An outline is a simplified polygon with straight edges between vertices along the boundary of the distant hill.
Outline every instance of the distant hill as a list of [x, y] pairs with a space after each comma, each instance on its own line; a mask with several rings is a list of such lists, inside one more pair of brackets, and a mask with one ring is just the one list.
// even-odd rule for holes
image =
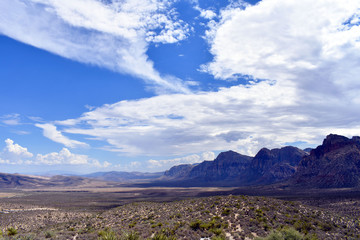
[[54, 187], [68, 187], [91, 186], [105, 186], [111, 183], [100, 182], [99, 180], [95, 180], [83, 177], [69, 176], [59, 176], [61, 175], [51, 177], [31, 176], [27, 175], [15, 174], [0, 173], [0, 188], [31, 188]]
[[330, 134], [326, 138], [321, 145], [311, 151], [309, 156], [305, 157], [300, 163], [297, 171], [291, 181], [292, 184], [323, 188], [360, 187], [360, 137], [354, 137], [350, 139], [340, 135]]
[[82, 176], [84, 177], [93, 178], [105, 181], [124, 182], [134, 181], [139, 180], [150, 180], [158, 178], [164, 175], [164, 172], [149, 173], [135, 172], [128, 172], [112, 171], [110, 172], [97, 172], [85, 175]]

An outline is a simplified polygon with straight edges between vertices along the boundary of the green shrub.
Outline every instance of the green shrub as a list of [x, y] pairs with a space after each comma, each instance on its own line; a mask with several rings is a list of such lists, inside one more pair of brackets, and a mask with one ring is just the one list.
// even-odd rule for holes
[[133, 232], [125, 232], [125, 234], [124, 232], [120, 238], [120, 240], [139, 240], [140, 238], [138, 234], [139, 233]]
[[213, 240], [226, 240], [226, 237], [223, 235], [219, 235], [221, 236], [217, 236], [210, 238]]
[[7, 230], [7, 235], [9, 236], [13, 236], [17, 234], [17, 229], [13, 228], [14, 227], [9, 227]]
[[176, 237], [172, 236], [168, 236], [164, 233], [156, 233], [152, 239], [153, 240], [176, 240]]
[[259, 237], [255, 239], [257, 240], [303, 240], [305, 239], [303, 234], [300, 233], [293, 228], [285, 228], [278, 231], [273, 231], [267, 236], [263, 238]]
[[104, 229], [106, 230], [102, 230], [98, 233], [99, 239], [100, 240], [119, 240], [119, 238], [117, 234], [112, 230], [108, 228]]
[[129, 224], [129, 228], [133, 228], [136, 224], [138, 222], [135, 221]]
[[222, 211], [222, 215], [226, 216], [230, 215], [231, 210], [228, 208], [227, 208]]
[[197, 219], [197, 220], [194, 221], [189, 224], [190, 228], [194, 230], [196, 230], [200, 229], [201, 225], [202, 225], [202, 221]]
[[216, 235], [218, 236], [222, 234], [223, 234], [223, 230], [220, 228], [214, 228], [210, 230], [212, 232]]

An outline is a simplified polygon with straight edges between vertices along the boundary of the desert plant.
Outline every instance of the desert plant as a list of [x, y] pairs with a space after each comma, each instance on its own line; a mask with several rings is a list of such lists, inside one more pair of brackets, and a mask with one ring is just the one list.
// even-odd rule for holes
[[44, 235], [45, 235], [45, 238], [50, 238], [54, 237], [55, 233], [54, 235], [54, 232], [50, 231], [46, 231]]
[[102, 240], [119, 240], [119, 238], [117, 234], [112, 230], [108, 228], [105, 228], [107, 229], [101, 230], [98, 234], [99, 238], [97, 239]]
[[197, 219], [197, 220], [194, 221], [189, 224], [190, 228], [194, 230], [196, 230], [200, 229], [201, 225], [202, 225], [202, 221]]
[[7, 229], [7, 235], [9, 236], [13, 236], [17, 234], [17, 229], [13, 228], [15, 227], [10, 227], [8, 228]]
[[124, 232], [121, 236], [119, 240], [139, 240], [140, 238], [138, 234], [139, 233], [133, 232]]
[[176, 240], [176, 237], [172, 236], [168, 236], [164, 233], [156, 233], [152, 239], [153, 240]]
[[228, 208], [227, 208], [222, 211], [222, 215], [226, 216], [230, 215], [231, 210]]
[[260, 237], [256, 238], [256, 240], [304, 240], [304, 235], [303, 235], [293, 228], [285, 228], [277, 231], [273, 231], [267, 236], [262, 238]]

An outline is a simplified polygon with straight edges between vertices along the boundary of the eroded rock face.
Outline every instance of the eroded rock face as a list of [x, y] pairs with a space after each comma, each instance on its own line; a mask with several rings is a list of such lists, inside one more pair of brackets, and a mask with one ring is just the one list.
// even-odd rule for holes
[[248, 168], [251, 162], [252, 158], [248, 156], [237, 153], [233, 151], [226, 151], [228, 152], [223, 152], [219, 154], [217, 158], [213, 161], [206, 161], [194, 167], [189, 173], [189, 178], [195, 178], [200, 179], [204, 181], [223, 181], [235, 179], [239, 179], [244, 171]]
[[360, 187], [360, 137], [354, 137], [350, 139], [340, 135], [330, 134], [326, 138], [321, 145], [311, 151], [309, 156], [305, 157], [299, 164], [298, 170], [291, 181], [296, 184], [322, 188]]
[[176, 166], [165, 172], [165, 179], [178, 180], [193, 181], [193, 184], [206, 183], [210, 184], [215, 183], [224, 182], [230, 183], [234, 186], [268, 184], [288, 179], [295, 173], [296, 167], [302, 158], [307, 155], [307, 153], [295, 147], [286, 147], [279, 149], [274, 149], [270, 150], [265, 148], [261, 149], [255, 157], [252, 157], [240, 154], [233, 151], [221, 152], [214, 161], [205, 161], [195, 166], [193, 165], [182, 165]]
[[191, 170], [195, 165], [189, 164], [183, 164], [181, 165], [175, 166], [166, 171], [165, 171], [164, 175], [165, 179], [182, 179], [186, 178]]
[[247, 177], [252, 184], [260, 185], [259, 184], [265, 185], [289, 179], [295, 172], [297, 166], [303, 157], [308, 154], [304, 151], [295, 147], [288, 146], [278, 149], [274, 149], [270, 150], [266, 148], [261, 149], [252, 161]]

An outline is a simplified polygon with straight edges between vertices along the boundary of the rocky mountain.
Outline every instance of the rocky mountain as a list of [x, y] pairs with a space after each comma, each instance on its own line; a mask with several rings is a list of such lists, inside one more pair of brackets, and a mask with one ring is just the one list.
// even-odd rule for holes
[[360, 186], [360, 137], [354, 137], [350, 139], [340, 135], [330, 134], [326, 138], [321, 145], [315, 149], [311, 150], [310, 155], [306, 157], [299, 163], [298, 170], [290, 182], [294, 184], [313, 187], [326, 188], [358, 187]]
[[261, 149], [252, 160], [248, 175], [247, 176], [250, 182], [253, 182], [257, 184], [267, 184], [282, 181], [287, 179], [291, 177], [295, 172], [297, 166], [304, 156], [308, 155], [306, 152], [298, 148], [289, 146], [278, 149], [274, 149], [270, 150], [266, 148]]
[[286, 147], [279, 149], [274, 149], [270, 150], [265, 148], [261, 149], [255, 157], [252, 157], [240, 154], [233, 151], [221, 152], [214, 161], [205, 161], [195, 166], [191, 165], [181, 165], [173, 167], [164, 174], [164, 180], [178, 181], [182, 181], [187, 185], [197, 185], [202, 186], [207, 184], [210, 185], [229, 185], [233, 186], [250, 185], [269, 184], [290, 178], [296, 172], [296, 167], [302, 158], [307, 155], [307, 153], [295, 147]]
[[192, 168], [196, 166], [197, 165], [191, 164], [183, 164], [181, 165], [175, 166], [164, 172], [163, 180], [164, 179], [169, 179], [167, 180], [175, 179], [179, 179], [177, 180], [184, 179], [188, 176], [188, 175]]
[[242, 155], [233, 151], [221, 152], [214, 161], [206, 161], [192, 168], [189, 173], [187, 177], [191, 179], [208, 182], [219, 181], [223, 181], [240, 180], [239, 178], [244, 171], [249, 167], [252, 158], [248, 156]]

